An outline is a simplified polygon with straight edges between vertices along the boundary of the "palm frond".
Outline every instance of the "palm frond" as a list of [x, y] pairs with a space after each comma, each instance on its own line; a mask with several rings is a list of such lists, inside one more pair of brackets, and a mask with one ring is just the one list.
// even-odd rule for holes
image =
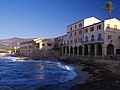
[[110, 12], [114, 9], [115, 5], [115, 4], [110, 1], [107, 1], [104, 7], [104, 9], [105, 9], [109, 12]]
[[115, 7], [115, 3], [110, 2], [112, 1], [107, 1], [105, 4], [104, 9], [108, 11], [109, 15], [109, 18], [111, 18], [111, 12], [114, 8]]

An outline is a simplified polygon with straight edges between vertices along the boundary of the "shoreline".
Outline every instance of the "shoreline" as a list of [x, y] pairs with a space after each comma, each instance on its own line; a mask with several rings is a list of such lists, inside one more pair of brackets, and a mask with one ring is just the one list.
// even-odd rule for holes
[[120, 71], [117, 69], [120, 69], [120, 66], [119, 61], [115, 62], [117, 61], [106, 60], [100, 59], [102, 60], [93, 60], [95, 59], [90, 60], [88, 57], [87, 60], [75, 59], [67, 59], [59, 60], [65, 63], [67, 63], [79, 65], [84, 65], [82, 71], [86, 71], [89, 72], [89, 78], [85, 83], [81, 84], [77, 84], [73, 86], [72, 86], [70, 90], [120, 90]]
[[[82, 84], [76, 84], [72, 86], [70, 90], [120, 90], [120, 61], [118, 60], [114, 61], [116, 60], [106, 60], [103, 58], [98, 59], [94, 58], [84, 57], [85, 58], [81, 57], [78, 58], [74, 57], [70, 58], [72, 57], [68, 58], [56, 58], [52, 59], [51, 57], [51, 59], [45, 58], [41, 60], [50, 60], [54, 61], [55, 60], [69, 64], [71, 64], [80, 66], [84, 67], [82, 69], [82, 71], [85, 71], [89, 73], [89, 79]], [[40, 59], [35, 59], [38, 60]]]

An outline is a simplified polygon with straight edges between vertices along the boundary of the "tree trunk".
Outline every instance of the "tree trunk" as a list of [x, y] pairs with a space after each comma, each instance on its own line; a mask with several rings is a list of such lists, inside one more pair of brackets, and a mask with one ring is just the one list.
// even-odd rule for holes
[[111, 11], [109, 11], [109, 19], [111, 19]]

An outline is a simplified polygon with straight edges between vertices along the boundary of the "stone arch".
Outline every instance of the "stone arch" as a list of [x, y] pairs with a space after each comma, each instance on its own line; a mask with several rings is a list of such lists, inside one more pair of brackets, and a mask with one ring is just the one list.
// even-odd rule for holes
[[112, 44], [108, 44], [107, 47], [107, 55], [113, 55], [114, 53], [114, 46]]
[[79, 55], [82, 55], [82, 52], [83, 48], [80, 44], [79, 49]]
[[97, 46], [97, 55], [102, 55], [102, 46], [103, 45], [99, 44]]
[[63, 54], [65, 54], [65, 47], [63, 47]]
[[73, 48], [74, 47], [70, 46], [70, 54], [73, 54]]
[[68, 55], [69, 53], [69, 46], [66, 46], [67, 52]]
[[85, 45], [84, 50], [84, 55], [88, 55], [88, 47], [89, 46]]
[[74, 55], [77, 55], [77, 46], [75, 46], [74, 49]]
[[95, 49], [94, 45], [91, 45], [90, 48], [90, 55], [95, 55]]

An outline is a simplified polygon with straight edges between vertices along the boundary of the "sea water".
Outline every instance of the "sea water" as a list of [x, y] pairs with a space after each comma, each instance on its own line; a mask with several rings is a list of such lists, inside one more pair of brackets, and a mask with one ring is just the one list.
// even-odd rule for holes
[[[76, 71], [76, 67], [74, 66], [65, 64], [57, 61], [41, 60], [16, 60], [16, 58], [14, 57], [0, 57], [0, 90], [6, 89], [7, 90], [17, 90], [15, 89], [22, 90], [56, 90], [69, 90], [67, 89], [71, 87], [70, 82], [69, 84], [67, 83], [73, 80], [78, 77], [78, 73]], [[81, 81], [81, 82], [85, 81], [88, 77], [86, 76], [88, 75], [83, 72], [81, 72], [81, 77], [80, 75]]]

